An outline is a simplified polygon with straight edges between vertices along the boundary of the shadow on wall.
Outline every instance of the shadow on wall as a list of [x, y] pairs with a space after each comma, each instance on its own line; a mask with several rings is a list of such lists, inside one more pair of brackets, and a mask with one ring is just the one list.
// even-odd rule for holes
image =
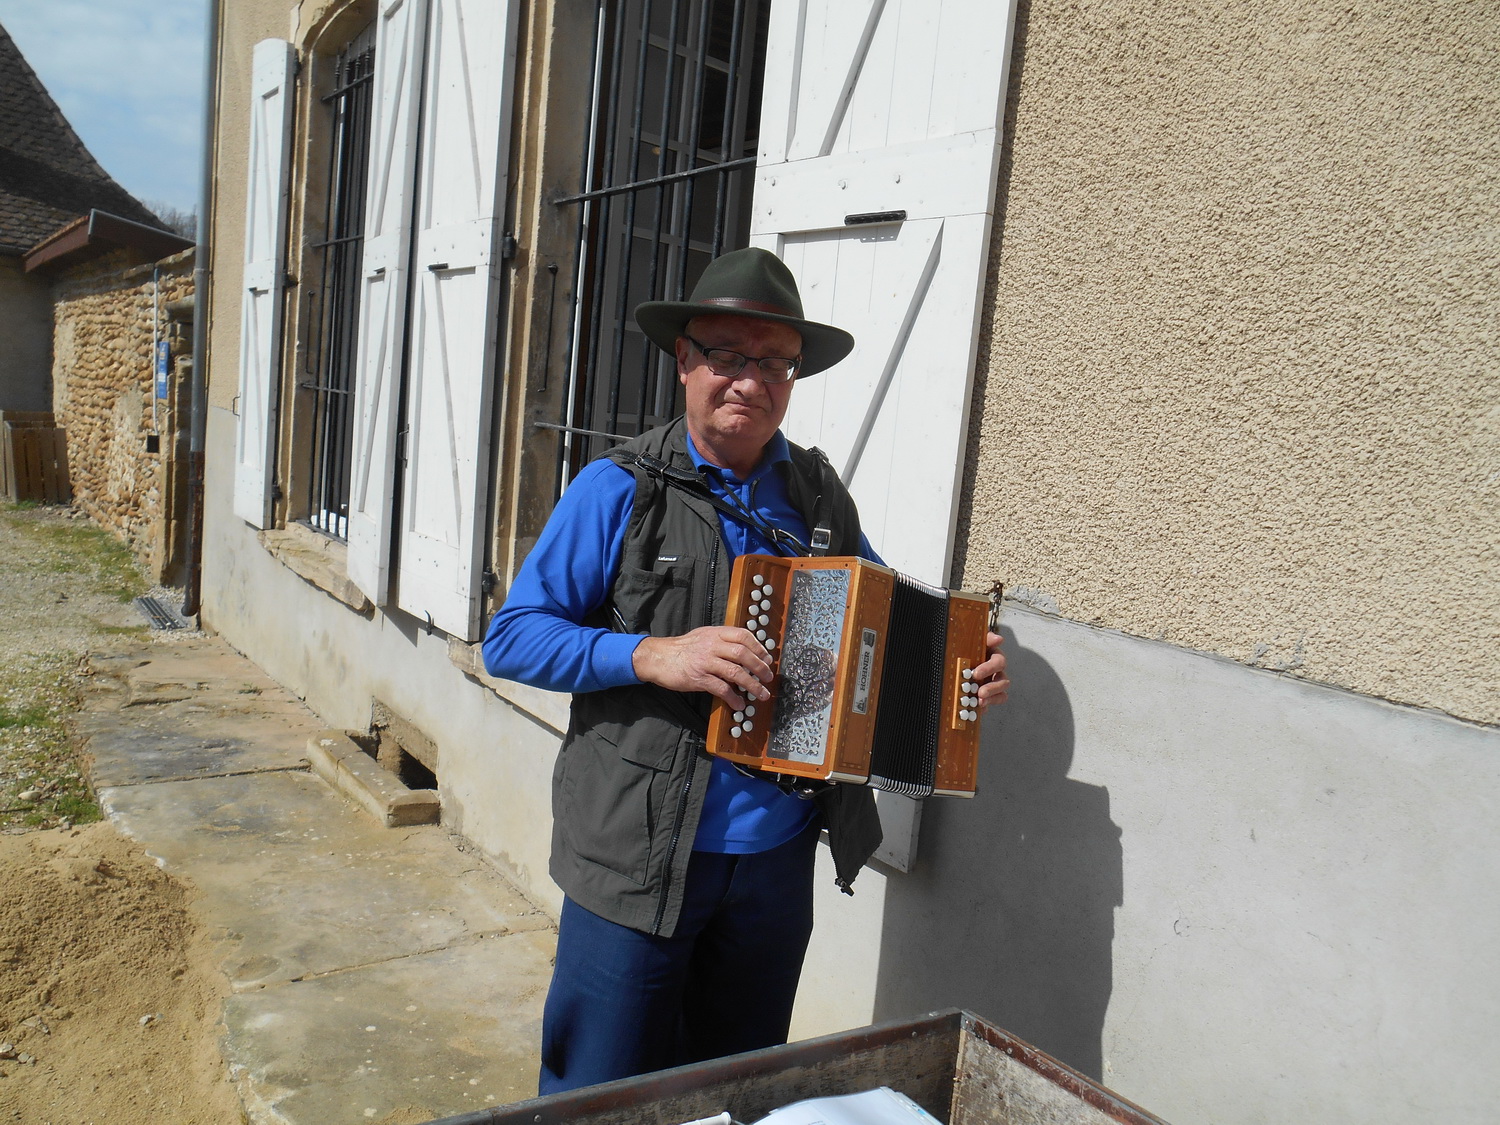
[[986, 715], [977, 796], [971, 800], [934, 798], [924, 805], [916, 869], [909, 875], [892, 874], [887, 885], [875, 1019], [897, 1019], [950, 1006], [970, 1009], [1096, 1079], [1102, 1079], [1102, 1029], [1111, 992], [1114, 909], [1122, 903], [1121, 830], [1111, 821], [1107, 789], [1067, 778], [1074, 752], [1073, 715], [1067, 691], [1052, 667], [1036, 653], [1018, 646], [1011, 631], [1003, 629], [1013, 685], [1009, 702]]

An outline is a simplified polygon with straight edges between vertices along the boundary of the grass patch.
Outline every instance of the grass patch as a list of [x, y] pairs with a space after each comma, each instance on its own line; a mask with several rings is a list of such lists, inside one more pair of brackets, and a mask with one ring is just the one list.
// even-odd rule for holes
[[149, 588], [130, 549], [104, 530], [87, 523], [44, 523], [26, 520], [12, 522], [14, 526], [24, 527], [30, 535], [42, 541], [53, 554], [49, 569], [56, 573], [75, 574], [90, 581], [96, 590], [121, 602], [127, 602], [145, 593]]
[[30, 705], [17, 710], [0, 707], [0, 729], [15, 727], [28, 727], [44, 725], [53, 718], [51, 711], [43, 705]]
[[10, 651], [0, 668], [0, 831], [99, 821], [103, 817], [85, 777], [67, 721], [78, 707], [82, 681], [80, 662], [89, 634], [144, 634], [145, 626], [108, 625], [93, 618], [92, 611], [71, 612], [66, 607], [129, 601], [147, 592], [149, 585], [128, 548], [104, 530], [57, 507], [26, 503], [0, 506], [0, 529], [6, 537], [7, 553], [0, 561], [0, 595], [32, 589], [26, 576], [61, 575], [63, 579], [50, 578], [30, 597], [59, 598], [59, 615], [71, 619], [63, 631], [70, 640], [40, 654], [31, 645], [47, 646], [47, 636], [27, 633], [26, 648]]
[[7, 670], [0, 685], [0, 803], [6, 811], [0, 818], [0, 826], [50, 827], [61, 823], [84, 824], [102, 819], [102, 814], [80, 769], [65, 718], [77, 708], [79, 684], [75, 658], [67, 654], [57, 654]]

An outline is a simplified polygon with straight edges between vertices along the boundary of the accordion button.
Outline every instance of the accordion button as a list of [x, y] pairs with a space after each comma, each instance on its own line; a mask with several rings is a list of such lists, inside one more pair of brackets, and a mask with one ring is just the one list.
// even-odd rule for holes
[[748, 717], [753, 717], [756, 712], [756, 707], [752, 704], [745, 707], [743, 714]]
[[745, 711], [736, 711], [733, 715], [734, 722], [737, 724], [741, 723], [745, 717]]
[[753, 731], [754, 725], [752, 721], [746, 720], [743, 724], [743, 731], [748, 732]]
[[764, 647], [769, 651], [773, 650], [776, 646], [776, 642], [774, 638], [768, 638], [764, 643]]
[[968, 668], [964, 668], [962, 672], [962, 676], [965, 681], [971, 680], [974, 674], [972, 669]]
[[757, 621], [761, 626], [765, 626], [769, 624], [769, 616], [763, 613], [758, 616]]
[[742, 735], [742, 728], [738, 726], [731, 727], [730, 735], [732, 739], [739, 739]]
[[756, 574], [752, 579], [754, 587], [761, 587], [766, 582], [762, 575]]

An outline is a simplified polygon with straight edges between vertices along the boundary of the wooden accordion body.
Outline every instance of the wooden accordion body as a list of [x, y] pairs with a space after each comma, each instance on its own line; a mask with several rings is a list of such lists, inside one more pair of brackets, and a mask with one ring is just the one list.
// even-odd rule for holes
[[799, 558], [747, 555], [735, 559], [726, 624], [749, 627], [769, 649], [774, 669], [770, 700], [735, 711], [716, 700], [708, 725], [708, 752], [746, 766], [783, 775], [864, 784], [917, 797], [935, 794], [973, 796], [976, 785], [979, 736], [977, 689], [971, 671], [985, 660], [989, 602], [985, 596], [933, 587], [866, 560], [845, 556]]

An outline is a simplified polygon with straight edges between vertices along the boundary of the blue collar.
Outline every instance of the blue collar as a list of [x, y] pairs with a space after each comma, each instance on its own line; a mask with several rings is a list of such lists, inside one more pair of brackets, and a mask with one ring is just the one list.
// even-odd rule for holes
[[686, 449], [696, 468], [701, 472], [709, 472], [718, 475], [728, 482], [738, 485], [747, 483], [764, 475], [778, 462], [790, 462], [789, 444], [783, 433], [778, 429], [767, 443], [764, 449], [760, 460], [747, 478], [742, 481], [737, 478], [728, 470], [719, 468], [706, 461], [697, 450], [690, 433], [684, 433]]

